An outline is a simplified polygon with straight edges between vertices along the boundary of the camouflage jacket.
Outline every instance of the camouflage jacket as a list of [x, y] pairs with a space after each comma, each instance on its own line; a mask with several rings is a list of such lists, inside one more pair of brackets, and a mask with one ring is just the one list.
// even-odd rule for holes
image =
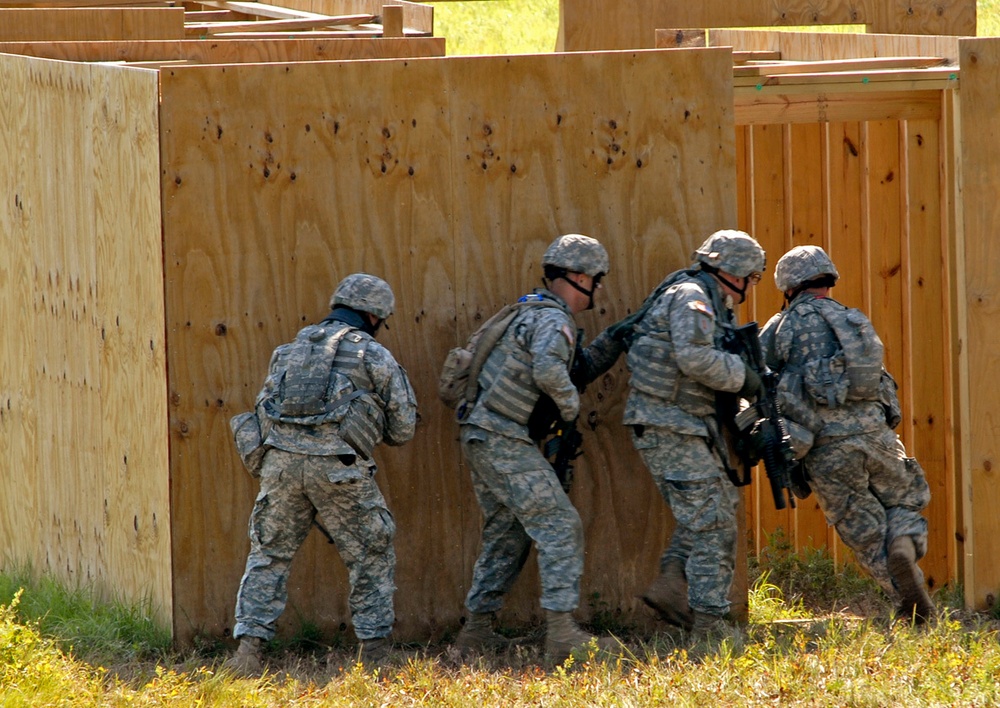
[[661, 427], [683, 434], [709, 436], [706, 419], [714, 415], [715, 391], [738, 392], [744, 383], [745, 368], [739, 356], [722, 350], [727, 328], [733, 327], [733, 313], [724, 300], [719, 284], [708, 274], [693, 274], [681, 278], [662, 293], [637, 326], [637, 335], [629, 352], [627, 362], [632, 375], [623, 420], [626, 425], [638, 424]]
[[[369, 389], [384, 418], [381, 433], [382, 440], [390, 445], [401, 445], [412, 439], [415, 431], [417, 404], [415, 394], [405, 371], [388, 350], [365, 333], [357, 345], [344, 341], [337, 353], [337, 360], [342, 356], [357, 356], [362, 350], [363, 374], [359, 371], [352, 376], [359, 387]], [[264, 442], [270, 446], [299, 454], [318, 455], [349, 455], [355, 452], [338, 434], [339, 424], [333, 423], [311, 426], [273, 422]], [[275, 359], [273, 355], [265, 388], [271, 382]]]

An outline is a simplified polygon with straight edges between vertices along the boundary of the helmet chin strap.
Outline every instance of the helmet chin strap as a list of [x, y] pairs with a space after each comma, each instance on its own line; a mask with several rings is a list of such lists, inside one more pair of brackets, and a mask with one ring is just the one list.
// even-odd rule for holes
[[746, 297], [746, 292], [749, 286], [749, 278], [746, 279], [742, 288], [737, 287], [733, 282], [722, 276], [720, 272], [716, 270], [710, 274], [726, 286], [739, 295], [739, 304], [745, 303]]
[[596, 281], [593, 287], [589, 291], [574, 281], [563, 275], [563, 279], [571, 286], [579, 292], [588, 297], [588, 304], [586, 309], [590, 310], [594, 308], [594, 293], [597, 288]]
[[[589, 290], [586, 289], [568, 277], [568, 272], [559, 276], [558, 276], [579, 292], [587, 296], [588, 298], [588, 304], [585, 309], [589, 310], [593, 309], [595, 305], [594, 300], [594, 293], [597, 289], [600, 278], [595, 278], [593, 287]], [[546, 288], [548, 288], [548, 281], [543, 277], [542, 281]]]

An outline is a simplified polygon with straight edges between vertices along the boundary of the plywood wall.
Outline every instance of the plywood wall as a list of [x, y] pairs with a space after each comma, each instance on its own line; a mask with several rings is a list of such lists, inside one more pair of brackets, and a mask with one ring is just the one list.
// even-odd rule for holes
[[0, 143], [2, 207], [0, 211], [0, 316], [5, 333], [0, 344], [0, 451], [5, 471], [0, 477], [0, 547], [5, 568], [25, 563], [74, 587], [90, 588], [107, 597], [149, 598], [165, 624], [172, 615], [165, 391], [165, 360], [157, 145], [156, 72], [69, 64], [2, 55], [0, 63]]
[[964, 227], [964, 237], [959, 244], [959, 280], [962, 357], [960, 393], [966, 433], [961, 439], [967, 465], [961, 480], [962, 500], [967, 522], [962, 531], [966, 540], [965, 565], [966, 602], [978, 608], [994, 606], [1000, 591], [1000, 535], [997, 531], [998, 484], [997, 480], [999, 452], [996, 419], [997, 403], [994, 386], [1000, 374], [997, 340], [997, 263], [999, 258], [997, 226], [1000, 222], [1000, 202], [997, 198], [1000, 184], [1000, 138], [996, 130], [996, 117], [1000, 108], [1000, 38], [962, 40], [960, 50], [962, 82], [960, 101], [961, 138], [958, 156], [963, 174], [960, 217]]
[[[460, 457], [452, 414], [435, 399], [435, 382], [444, 354], [495, 309], [540, 283], [538, 262], [547, 243], [561, 232], [585, 232], [604, 240], [613, 265], [598, 309], [579, 318], [591, 335], [630, 311], [667, 272], [683, 265], [705, 234], [736, 221], [734, 134], [729, 51], [708, 49], [689, 53], [647, 52], [234, 67], [186, 67], [162, 70], [162, 174], [176, 618], [177, 638], [227, 631], [248, 545], [245, 528], [257, 486], [241, 468], [230, 443], [227, 419], [252, 404], [273, 347], [325, 314], [328, 297], [339, 278], [359, 269], [382, 275], [395, 287], [399, 309], [381, 338], [410, 372], [421, 404], [417, 438], [403, 449], [379, 450], [379, 482], [398, 521], [397, 633], [402, 637], [438, 637], [457, 628], [479, 541], [480, 516]], [[572, 496], [585, 522], [587, 555], [581, 616], [606, 603], [642, 615], [634, 597], [657, 572], [657, 558], [669, 534], [670, 517], [620, 424], [627, 373], [621, 363], [584, 396], [585, 449]], [[329, 632], [347, 621], [345, 572], [333, 549], [314, 533], [295, 560], [285, 632], [307, 617]], [[527, 621], [539, 612], [534, 564], [508, 602], [508, 619]], [[650, 91], [652, 85], [669, 85], [669, 93]]]
[[870, 32], [921, 35], [976, 35], [976, 0], [925, 0], [902, 3], [891, 0], [862, 0], [855, 2], [840, 0], [754, 0], [704, 0], [697, 2], [682, 0], [561, 0], [558, 47], [567, 51], [580, 51], [653, 47], [656, 29], [825, 25], [864, 25]]

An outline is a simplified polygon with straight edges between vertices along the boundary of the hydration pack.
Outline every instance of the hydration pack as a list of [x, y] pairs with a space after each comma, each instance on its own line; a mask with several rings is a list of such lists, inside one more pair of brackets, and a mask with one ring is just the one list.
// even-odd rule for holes
[[880, 385], [882, 381], [884, 346], [867, 316], [857, 308], [849, 308], [831, 299], [806, 300], [817, 314], [821, 315], [835, 336], [839, 346], [833, 355], [809, 362], [803, 372], [803, 382], [808, 393], [821, 405], [836, 407], [846, 401], [875, 401], [880, 399]]
[[559, 307], [556, 303], [541, 298], [536, 295], [530, 295], [522, 298], [516, 303], [506, 305], [491, 317], [472, 334], [464, 346], [451, 349], [447, 354], [439, 379], [439, 398], [447, 407], [459, 409], [472, 403], [477, 399], [479, 392], [479, 375], [488, 357], [513, 321], [526, 307], [537, 306]]
[[326, 323], [304, 327], [292, 342], [279, 346], [272, 356], [272, 365], [264, 396], [260, 405], [266, 416], [271, 420], [302, 425], [318, 425], [329, 422], [340, 422], [337, 413], [342, 419], [344, 404], [366, 392], [355, 390], [355, 385], [348, 376], [334, 368], [334, 360], [340, 343], [354, 328], [341, 323], [333, 324]]

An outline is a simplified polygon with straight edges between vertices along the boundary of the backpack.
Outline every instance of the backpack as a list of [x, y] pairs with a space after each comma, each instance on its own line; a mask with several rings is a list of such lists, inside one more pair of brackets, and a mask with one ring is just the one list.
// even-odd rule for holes
[[506, 305], [483, 324], [470, 336], [465, 346], [451, 349], [446, 356], [439, 379], [438, 395], [441, 401], [450, 408], [457, 409], [461, 412], [462, 407], [475, 401], [479, 393], [478, 379], [484, 363], [517, 315], [530, 306], [559, 307], [556, 303], [545, 300], [536, 295], [528, 295], [523, 297], [515, 303]]
[[832, 357], [812, 362], [802, 374], [806, 389], [818, 403], [834, 407], [846, 401], [879, 401], [882, 381], [884, 346], [867, 316], [857, 308], [849, 308], [831, 299], [825, 299], [830, 305], [815, 306], [814, 310], [821, 315], [836, 337], [839, 347]]
[[271, 369], [259, 404], [266, 417], [271, 420], [302, 425], [317, 425], [336, 420], [336, 412], [346, 403], [366, 392], [355, 390], [355, 385], [348, 376], [334, 368], [334, 359], [341, 340], [354, 328], [340, 323], [336, 327], [328, 322], [304, 327], [292, 342], [279, 346], [273, 354]]

